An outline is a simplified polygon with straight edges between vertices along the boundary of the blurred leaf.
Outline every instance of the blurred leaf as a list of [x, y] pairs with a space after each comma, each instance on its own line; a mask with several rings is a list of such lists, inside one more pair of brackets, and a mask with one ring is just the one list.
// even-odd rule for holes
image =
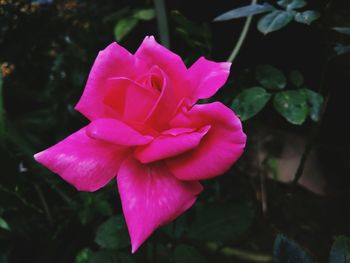
[[275, 10], [275, 8], [271, 5], [267, 3], [263, 3], [262, 5], [257, 4], [245, 6], [228, 11], [219, 16], [214, 19], [214, 21], [218, 22], [219, 21], [224, 21], [239, 18], [255, 15]]
[[304, 78], [300, 71], [294, 70], [292, 70], [289, 75], [289, 80], [290, 78], [291, 83], [297, 87], [301, 87], [304, 82]]
[[147, 9], [143, 9], [137, 10], [135, 11], [133, 16], [138, 19], [141, 20], [145, 21], [149, 21], [155, 18], [155, 12], [153, 8], [149, 8]]
[[289, 23], [290, 23], [294, 16], [294, 12], [292, 11], [283, 11], [277, 10], [279, 11], [274, 11], [266, 15], [259, 19], [258, 24], [257, 26], [259, 31], [264, 34], [267, 34], [278, 30], [284, 27]]
[[95, 242], [100, 246], [104, 248], [113, 249], [123, 248], [129, 246], [130, 242], [129, 241], [129, 237], [124, 219], [120, 214], [119, 216], [110, 218], [98, 227], [96, 233]]
[[294, 18], [296, 22], [305, 24], [309, 25], [314, 21], [318, 19], [321, 15], [319, 12], [311, 10], [310, 10], [300, 13], [298, 12], [295, 16]]
[[330, 253], [330, 263], [350, 263], [350, 238], [349, 238], [345, 236], [338, 236], [332, 246]]
[[340, 33], [350, 35], [350, 27], [333, 27], [332, 29]]
[[120, 263], [119, 259], [118, 258], [115, 254], [116, 253], [112, 253], [109, 251], [100, 251], [93, 253], [89, 258], [88, 263]]
[[283, 7], [288, 10], [291, 10], [301, 8], [305, 6], [307, 4], [306, 1], [302, 0], [280, 0], [276, 3], [279, 5], [282, 7]]
[[188, 245], [181, 244], [177, 246], [176, 246], [174, 254], [174, 262], [177, 263], [202, 263], [206, 262], [205, 258], [193, 247]]
[[289, 239], [283, 235], [279, 234], [276, 238], [274, 244], [274, 258], [276, 263], [311, 263], [313, 262], [309, 255], [295, 242]]
[[287, 81], [285, 75], [278, 69], [270, 65], [261, 65], [256, 67], [256, 78], [261, 85], [267, 89], [278, 90], [285, 88]]
[[0, 69], [0, 142], [1, 140], [5, 134], [5, 112], [3, 102], [3, 84], [2, 73]]
[[119, 9], [119, 10], [108, 15], [103, 18], [103, 22], [105, 23], [111, 21], [116, 21], [120, 19], [124, 16], [128, 14], [129, 12], [130, 14], [130, 7], [126, 7]]
[[306, 93], [307, 99], [307, 101], [309, 105], [309, 113], [310, 117], [313, 121], [318, 122], [321, 118], [322, 111], [323, 107], [324, 99], [322, 95], [316, 92], [309, 89], [304, 89], [302, 90]]
[[307, 116], [308, 112], [307, 102], [307, 98], [305, 94], [302, 90], [293, 90], [289, 91], [283, 91], [276, 94], [274, 98], [274, 105], [277, 111], [289, 122], [296, 125], [301, 125], [305, 120]]
[[87, 263], [90, 258], [91, 258], [92, 252], [89, 248], [85, 248], [83, 249], [77, 254], [75, 259], [75, 263]]
[[115, 26], [114, 31], [115, 39], [118, 41], [120, 41], [129, 33], [135, 28], [139, 20], [137, 18], [133, 17], [127, 17], [119, 20]]
[[10, 231], [10, 227], [6, 221], [6, 220], [1, 217], [0, 218], [0, 228], [6, 230]]
[[334, 51], [338, 54], [336, 55], [342, 55], [350, 52], [350, 45], [346, 45], [338, 44], [334, 47]]
[[248, 230], [254, 217], [254, 210], [250, 207], [244, 204], [216, 204], [200, 208], [192, 225], [189, 232], [189, 236], [192, 238], [203, 241], [210, 241], [225, 242], [229, 240], [234, 240], [238, 238]]
[[254, 116], [264, 108], [264, 107], [271, 97], [271, 94], [267, 92], [264, 88], [258, 87], [254, 87], [245, 90], [239, 94], [238, 95], [233, 101], [231, 107], [234, 111], [241, 119], [243, 121], [244, 121]]

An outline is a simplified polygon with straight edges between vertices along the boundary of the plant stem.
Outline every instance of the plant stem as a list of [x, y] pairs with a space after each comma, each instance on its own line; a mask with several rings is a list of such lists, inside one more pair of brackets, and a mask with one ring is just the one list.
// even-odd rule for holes
[[[246, 19], [245, 23], [241, 32], [238, 40], [232, 52], [227, 60], [227, 61], [232, 63], [234, 61], [240, 50], [246, 37], [251, 24], [252, 18], [254, 16], [248, 16]], [[253, 5], [257, 3], [257, 0], [252, 0], [251, 3], [251, 5]]]
[[158, 30], [160, 38], [160, 41], [165, 47], [170, 48], [170, 42], [168, 25], [167, 16], [165, 7], [164, 0], [154, 0], [155, 9], [157, 20]]

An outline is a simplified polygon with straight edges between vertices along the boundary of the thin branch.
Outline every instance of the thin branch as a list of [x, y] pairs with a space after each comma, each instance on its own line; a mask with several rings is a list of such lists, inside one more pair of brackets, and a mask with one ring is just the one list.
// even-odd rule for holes
[[168, 25], [167, 16], [164, 0], [154, 0], [155, 9], [157, 20], [158, 30], [160, 38], [160, 41], [165, 47], [170, 48], [170, 42]]
[[[245, 23], [241, 32], [238, 40], [236, 44], [227, 61], [232, 63], [235, 59], [239, 52], [244, 42], [251, 24], [252, 18], [254, 16], [248, 16], [246, 19]], [[257, 0], [252, 0], [251, 3], [251, 5], [253, 5], [257, 3]]]

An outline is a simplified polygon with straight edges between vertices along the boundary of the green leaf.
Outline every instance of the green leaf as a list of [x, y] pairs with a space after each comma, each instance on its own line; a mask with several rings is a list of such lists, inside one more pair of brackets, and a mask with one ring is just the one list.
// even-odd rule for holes
[[97, 228], [95, 240], [96, 243], [103, 248], [113, 249], [122, 248], [129, 246], [130, 242], [129, 243], [129, 238], [125, 222], [122, 216], [115, 217], [111, 217]]
[[135, 11], [133, 16], [138, 19], [141, 20], [145, 21], [149, 21], [155, 18], [155, 10], [153, 8], [149, 8], [147, 9], [143, 9], [137, 10]]
[[276, 94], [274, 98], [274, 105], [276, 110], [289, 122], [296, 125], [300, 125], [304, 122], [306, 118], [308, 113], [307, 98], [305, 93], [301, 90], [292, 90], [290, 91], [283, 91]]
[[289, 23], [290, 23], [294, 16], [294, 11], [282, 11], [278, 10], [270, 13], [266, 15], [259, 19], [258, 24], [257, 26], [259, 31], [264, 34], [267, 34], [278, 30], [284, 27]]
[[115, 39], [118, 41], [120, 41], [129, 33], [135, 28], [139, 20], [137, 18], [133, 17], [128, 17], [120, 19], [115, 26], [114, 31]]
[[225, 242], [229, 240], [235, 240], [241, 237], [250, 227], [254, 216], [254, 210], [246, 204], [233, 204], [221, 204], [209, 205], [198, 209], [197, 212], [196, 217], [190, 229], [189, 234], [190, 237], [197, 240], [204, 241]]
[[350, 27], [333, 27], [332, 29], [340, 33], [350, 35]]
[[271, 5], [267, 3], [265, 3], [261, 5], [257, 4], [245, 6], [228, 11], [219, 16], [214, 19], [215, 22], [221, 21], [225, 21], [229, 20], [234, 19], [245, 17], [259, 14], [264, 13], [275, 10], [275, 8]]
[[285, 75], [278, 69], [270, 65], [261, 65], [256, 67], [256, 78], [260, 84], [264, 87], [268, 89], [276, 90], [280, 90], [285, 88], [287, 81]]
[[238, 95], [233, 101], [231, 107], [235, 112], [241, 119], [243, 121], [244, 121], [254, 116], [263, 109], [271, 97], [271, 94], [267, 92], [264, 88], [258, 87], [254, 87], [245, 90], [239, 94]]
[[174, 254], [174, 262], [177, 263], [204, 263], [206, 262], [205, 258], [193, 247], [188, 245], [179, 244], [175, 249]]
[[330, 263], [350, 263], [350, 238], [349, 238], [345, 236], [338, 236], [332, 246], [330, 253]]
[[302, 0], [281, 0], [276, 3], [282, 7], [283, 7], [287, 10], [292, 10], [304, 7], [307, 4], [306, 1]]
[[338, 44], [334, 47], [334, 51], [338, 54], [336, 55], [342, 55], [350, 52], [350, 45], [346, 45]]
[[309, 25], [314, 21], [318, 19], [321, 15], [319, 12], [311, 10], [310, 10], [300, 13], [296, 13], [295, 17], [294, 18], [296, 22]]
[[307, 98], [307, 102], [309, 106], [309, 113], [310, 117], [313, 121], [318, 122], [321, 118], [322, 111], [323, 107], [324, 99], [322, 95], [316, 92], [309, 89], [303, 89], [303, 90], [306, 94]]
[[275, 263], [311, 263], [313, 262], [309, 255], [295, 242], [289, 239], [280, 233], [276, 238], [274, 244], [274, 257]]
[[10, 227], [7, 222], [6, 220], [1, 217], [0, 218], [0, 228], [6, 230], [10, 231]]
[[297, 87], [301, 87], [302, 86], [304, 82], [304, 78], [300, 71], [294, 70], [292, 70], [289, 75], [289, 80], [290, 78], [291, 83]]
[[75, 263], [87, 263], [90, 258], [92, 254], [92, 252], [89, 248], [85, 248], [81, 250], [80, 250], [76, 256], [75, 261]]

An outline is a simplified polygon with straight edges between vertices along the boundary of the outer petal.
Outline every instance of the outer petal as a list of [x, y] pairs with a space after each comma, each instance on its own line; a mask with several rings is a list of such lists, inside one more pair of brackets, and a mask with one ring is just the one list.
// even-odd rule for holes
[[173, 127], [199, 127], [210, 124], [211, 128], [207, 135], [203, 138], [198, 147], [177, 157], [166, 160], [167, 165], [174, 175], [181, 180], [199, 180], [206, 179], [220, 175], [229, 169], [231, 166], [241, 155], [245, 146], [246, 136], [243, 132], [240, 120], [229, 108], [218, 102], [208, 104], [196, 105], [189, 111], [178, 115], [172, 122]]
[[123, 163], [118, 173], [117, 181], [123, 209], [132, 243], [132, 252], [135, 252], [138, 248], [152, 233], [156, 228], [169, 222], [191, 207], [195, 201], [197, 196], [202, 190], [202, 186], [197, 182], [183, 182], [175, 178], [164, 164], [159, 162], [149, 165], [143, 165], [136, 160], [130, 158]]
[[132, 78], [141, 72], [145, 72], [146, 68], [142, 61], [135, 59], [133, 55], [116, 43], [112, 43], [102, 51], [100, 51], [96, 59], [89, 75], [87, 83], [83, 94], [80, 100], [76, 106], [76, 109], [91, 120], [97, 118], [105, 117], [105, 106], [103, 102], [107, 88], [107, 80], [112, 77], [125, 77]]
[[193, 94], [191, 96], [195, 99], [203, 99], [208, 98], [212, 96], [217, 92], [219, 88], [221, 88], [226, 81], [230, 73], [230, 69], [231, 63], [227, 62], [223, 62], [219, 63], [207, 60], [203, 57], [200, 57], [189, 69], [189, 76], [191, 79], [193, 87], [194, 86], [193, 90]]
[[175, 136], [168, 133], [167, 131], [160, 136], [154, 139], [149, 145], [138, 147], [135, 153], [136, 158], [143, 163], [147, 163], [165, 159], [171, 157], [176, 156], [192, 149], [198, 146], [203, 137], [207, 133], [211, 126], [206, 126], [197, 131], [185, 132], [175, 135]]
[[87, 126], [86, 131], [89, 136], [94, 139], [98, 139], [107, 142], [119, 145], [127, 145], [131, 146], [138, 145], [143, 145], [148, 143], [154, 138], [150, 136], [145, 136], [136, 131], [126, 124], [118, 120], [112, 119], [99, 119], [94, 121], [93, 121]]
[[109, 144], [96, 140], [92, 139], [86, 135], [85, 127], [71, 135], [57, 144], [39, 153], [34, 156], [35, 160], [37, 161], [62, 177], [66, 181], [74, 186], [79, 190], [86, 191], [94, 191], [104, 186], [117, 174], [120, 164], [125, 157], [126, 150], [117, 146]]
[[187, 74], [187, 69], [181, 58], [176, 54], [170, 51], [161, 45], [156, 42], [153, 36], [147, 36], [144, 40], [140, 46], [135, 54], [135, 57], [147, 63], [151, 66], [156, 65], [164, 71], [169, 78], [172, 84], [175, 88], [177, 99], [182, 98], [189, 94], [187, 80], [188, 72]]

